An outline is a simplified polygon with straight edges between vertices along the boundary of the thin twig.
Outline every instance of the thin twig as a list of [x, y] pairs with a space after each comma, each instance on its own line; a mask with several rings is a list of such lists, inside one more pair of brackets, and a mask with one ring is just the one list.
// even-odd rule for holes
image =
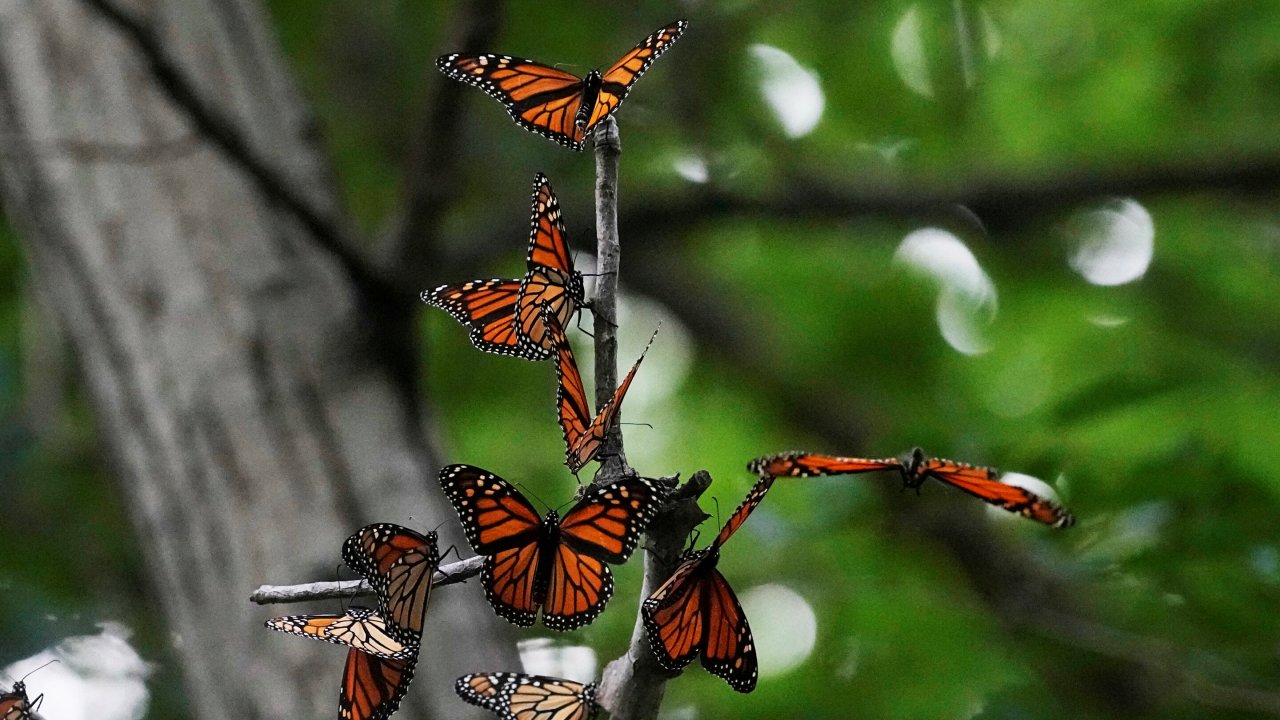
[[[289, 586], [262, 585], [250, 595], [250, 601], [258, 604], [269, 604], [298, 602], [372, 595], [373, 591], [369, 584], [363, 580], [316, 582]], [[484, 559], [483, 555], [473, 557], [440, 567], [432, 578], [432, 586], [436, 587], [464, 582], [479, 573]]]
[[197, 86], [166, 49], [150, 27], [111, 0], [82, 0], [122, 33], [146, 62], [159, 88], [193, 125], [198, 132], [222, 152], [225, 157], [249, 176], [264, 196], [290, 213], [306, 228], [319, 246], [332, 255], [366, 299], [391, 308], [396, 304], [395, 298], [402, 296], [391, 284], [375, 273], [355, 249], [359, 244], [342, 229], [339, 220], [310, 203], [285, 175], [278, 171], [254, 149], [239, 127], [198, 91]]
[[[620, 242], [617, 217], [618, 199], [618, 170], [621, 146], [617, 125], [612, 117], [608, 117], [595, 129], [597, 261], [597, 276], [591, 306], [594, 322], [596, 408], [601, 408], [612, 398], [617, 382], [617, 293], [620, 262]], [[607, 478], [624, 475], [627, 468], [619, 422], [621, 416], [620, 412], [602, 444], [600, 455], [602, 462], [596, 476], [597, 484]]]

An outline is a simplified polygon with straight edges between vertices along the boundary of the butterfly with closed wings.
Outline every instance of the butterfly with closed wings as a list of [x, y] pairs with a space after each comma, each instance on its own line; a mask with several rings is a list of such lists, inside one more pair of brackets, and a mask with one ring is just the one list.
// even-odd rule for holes
[[351, 569], [368, 580], [378, 598], [380, 615], [387, 621], [390, 632], [402, 643], [414, 645], [419, 644], [432, 587], [432, 581], [440, 562], [435, 531], [421, 534], [409, 528], [390, 523], [378, 523], [363, 527], [344, 542], [342, 553], [344, 560]]
[[458, 464], [444, 467], [440, 473], [440, 484], [457, 513], [469, 542], [476, 552], [485, 557], [481, 572], [481, 584], [496, 613], [516, 625], [533, 626], [540, 608], [545, 626], [563, 632], [589, 624], [597, 617], [613, 593], [614, 583], [608, 564], [624, 563], [637, 546], [640, 536], [663, 501], [665, 494], [650, 478], [630, 477], [605, 486], [592, 486], [561, 519], [553, 509], [543, 519], [518, 490], [502, 478], [474, 466]]
[[595, 693], [596, 683], [584, 684], [564, 679], [519, 673], [476, 673], [459, 677], [455, 684], [456, 693], [468, 703], [487, 709], [505, 720], [589, 720], [596, 715]]
[[468, 328], [471, 342], [480, 350], [535, 361], [548, 359], [555, 348], [546, 336], [543, 318], [544, 311], [565, 326], [586, 300], [581, 273], [575, 270], [567, 239], [560, 205], [546, 177], [538, 172], [534, 184], [526, 274], [522, 278], [479, 280], [440, 286], [420, 294], [422, 302], [443, 309]]
[[685, 553], [669, 578], [642, 603], [641, 613], [648, 640], [660, 665], [669, 671], [678, 672], [700, 655], [703, 666], [710, 672], [725, 679], [733, 690], [746, 693], [755, 689], [758, 676], [758, 666], [754, 642], [746, 616], [733, 590], [717, 568], [721, 548], [743, 524], [771, 487], [773, 479], [765, 476], [756, 483], [709, 547]]
[[566, 449], [566, 464], [571, 472], [576, 473], [589, 462], [597, 457], [607, 434], [618, 414], [624, 397], [642, 361], [657, 334], [657, 329], [634, 365], [618, 386], [609, 401], [593, 416], [590, 410], [590, 404], [573, 353], [562, 326], [554, 317], [546, 316], [544, 322], [548, 337], [557, 354], [557, 372], [558, 378], [557, 407]]
[[929, 478], [959, 489], [990, 504], [1056, 528], [1068, 528], [1076, 523], [1073, 514], [1056, 503], [1020, 487], [1002, 482], [998, 471], [992, 468], [975, 466], [939, 458], [929, 458], [919, 447], [903, 458], [857, 458], [819, 455], [801, 452], [790, 452], [753, 459], [747, 469], [763, 477], [813, 477], [895, 470], [900, 473], [905, 487], [917, 489]]
[[581, 150], [586, 139], [602, 121], [616, 111], [635, 83], [658, 57], [666, 51], [687, 29], [687, 21], [677, 20], [651, 34], [603, 72], [594, 69], [584, 78], [535, 61], [506, 55], [459, 53], [442, 56], [437, 59], [437, 67], [450, 78], [478, 87], [503, 104], [514, 121], [522, 127], [575, 150]]

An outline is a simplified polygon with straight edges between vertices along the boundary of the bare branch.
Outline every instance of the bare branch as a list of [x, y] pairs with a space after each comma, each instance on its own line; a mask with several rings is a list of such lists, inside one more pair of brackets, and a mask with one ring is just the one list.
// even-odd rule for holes
[[[372, 595], [373, 590], [366, 580], [348, 580], [344, 581], [316, 582], [289, 586], [262, 585], [249, 596], [252, 603], [263, 604], [288, 603]], [[485, 556], [473, 556], [473, 557], [440, 567], [432, 578], [432, 587], [462, 583], [479, 573]]]
[[700, 223], [715, 222], [727, 216], [763, 217], [812, 221], [880, 216], [972, 224], [975, 215], [986, 228], [1015, 228], [1096, 199], [1120, 196], [1145, 197], [1168, 194], [1218, 192], [1257, 196], [1280, 188], [1280, 156], [1214, 158], [1197, 162], [1149, 163], [1127, 167], [1105, 168], [1092, 167], [1045, 174], [976, 176], [949, 183], [931, 182], [925, 178], [871, 186], [844, 186], [826, 177], [791, 178], [780, 191], [756, 197], [714, 190], [651, 198], [644, 204], [635, 205], [619, 219], [622, 232], [646, 231], [646, 240], [670, 242], [673, 234], [692, 232]]
[[97, 12], [127, 38], [146, 62], [158, 86], [191, 123], [198, 132], [220, 150], [226, 158], [245, 172], [264, 195], [294, 216], [308, 231], [318, 245], [332, 255], [366, 299], [391, 307], [398, 305], [394, 300], [399, 294], [386, 280], [375, 274], [365, 260], [357, 254], [355, 240], [347, 234], [337, 218], [315, 206], [280, 172], [255, 150], [237, 125], [201, 95], [193, 81], [164, 47], [152, 29], [112, 0], [81, 0]]
[[[617, 292], [620, 261], [620, 242], [617, 223], [618, 169], [621, 147], [617, 124], [611, 116], [605, 118], [595, 129], [597, 260], [597, 275], [591, 306], [594, 319], [596, 408], [600, 408], [610, 401], [617, 385]], [[600, 448], [601, 466], [596, 475], [596, 483], [607, 477], [625, 475], [627, 467], [619, 423], [621, 416], [620, 411]]]

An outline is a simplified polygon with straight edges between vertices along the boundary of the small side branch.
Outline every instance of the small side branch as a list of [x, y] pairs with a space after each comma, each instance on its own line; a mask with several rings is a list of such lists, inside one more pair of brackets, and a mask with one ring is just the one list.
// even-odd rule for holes
[[[250, 595], [250, 601], [259, 604], [293, 603], [305, 601], [355, 597], [373, 595], [373, 589], [364, 579], [343, 581], [317, 582], [288, 586], [262, 585]], [[483, 556], [475, 556], [464, 560], [439, 567], [431, 582], [433, 587], [462, 583], [479, 573], [484, 560]]]

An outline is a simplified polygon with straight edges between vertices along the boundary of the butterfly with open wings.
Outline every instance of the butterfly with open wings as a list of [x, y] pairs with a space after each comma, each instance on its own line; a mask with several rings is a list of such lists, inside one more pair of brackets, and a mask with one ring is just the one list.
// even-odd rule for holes
[[441, 486], [457, 512], [467, 538], [476, 552], [485, 556], [480, 578], [487, 598], [498, 615], [519, 626], [533, 626], [540, 608], [545, 626], [562, 632], [590, 624], [599, 614], [613, 593], [614, 581], [608, 564], [624, 563], [634, 550], [642, 533], [665, 498], [665, 492], [649, 478], [629, 477], [608, 485], [591, 487], [561, 519], [553, 509], [543, 518], [515, 487], [496, 475], [471, 465], [447, 465], [440, 473]]
[[992, 468], [975, 466], [939, 458], [929, 458], [919, 447], [903, 458], [857, 458], [819, 455], [801, 452], [790, 452], [753, 459], [747, 469], [763, 477], [813, 477], [895, 470], [901, 474], [905, 487], [918, 488], [929, 478], [957, 488], [990, 504], [1056, 528], [1067, 528], [1075, 524], [1074, 515], [1056, 503], [1020, 487], [1002, 482], [998, 471]]
[[437, 59], [437, 67], [450, 78], [478, 87], [503, 104], [514, 121], [523, 128], [578, 151], [602, 120], [615, 112], [636, 82], [648, 69], [687, 29], [687, 21], [677, 20], [651, 34], [604, 71], [594, 70], [584, 78], [535, 61], [506, 55], [459, 53], [442, 56]]

